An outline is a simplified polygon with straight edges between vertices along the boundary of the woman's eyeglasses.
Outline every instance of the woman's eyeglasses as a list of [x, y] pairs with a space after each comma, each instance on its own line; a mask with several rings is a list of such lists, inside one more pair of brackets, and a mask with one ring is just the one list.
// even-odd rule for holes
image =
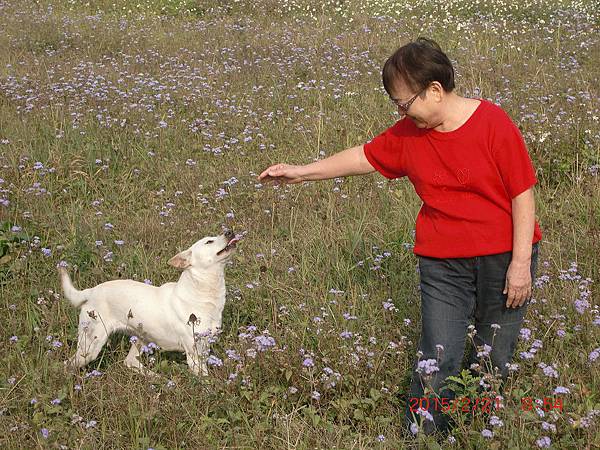
[[398, 99], [395, 99], [390, 97], [390, 99], [398, 108], [403, 114], [407, 114], [409, 109], [412, 104], [420, 94], [424, 92], [427, 88], [424, 88], [410, 99], [407, 102], [403, 103]]

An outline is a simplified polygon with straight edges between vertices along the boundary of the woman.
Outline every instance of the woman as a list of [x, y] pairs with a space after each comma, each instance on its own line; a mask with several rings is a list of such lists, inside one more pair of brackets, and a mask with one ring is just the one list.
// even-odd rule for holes
[[[269, 167], [260, 174], [259, 179], [292, 183], [379, 172], [387, 178], [408, 177], [423, 203], [417, 218], [414, 252], [419, 261], [422, 323], [419, 351], [420, 358], [415, 362], [410, 392], [407, 399], [407, 418], [413, 432], [422, 421], [425, 433], [448, 429], [448, 420], [441, 407], [452, 402], [453, 393], [443, 389], [446, 376], [459, 374], [469, 325], [474, 320], [476, 345], [468, 359], [469, 365], [485, 358], [502, 378], [506, 378], [531, 291], [537, 260], [541, 231], [535, 220], [534, 186], [536, 182], [535, 172], [519, 130], [501, 108], [487, 100], [463, 98], [454, 92], [454, 70], [450, 61], [437, 44], [429, 39], [420, 38], [396, 50], [383, 67], [383, 85], [403, 118], [366, 144], [347, 149], [328, 158], [303, 166], [280, 164]], [[425, 385], [430, 387], [438, 401], [430, 401], [427, 413], [419, 412], [424, 419], [418, 420], [411, 408], [423, 398]], [[469, 399], [474, 406], [477, 399]]]

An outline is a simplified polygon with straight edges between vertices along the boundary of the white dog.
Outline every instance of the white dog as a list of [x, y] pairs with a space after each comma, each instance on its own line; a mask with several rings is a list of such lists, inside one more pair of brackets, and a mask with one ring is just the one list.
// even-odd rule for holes
[[156, 287], [131, 280], [114, 280], [80, 291], [75, 289], [66, 270], [60, 266], [59, 271], [64, 295], [76, 307], [81, 307], [79, 319], [77, 353], [70, 359], [70, 366], [83, 367], [96, 358], [112, 332], [122, 330], [136, 336], [125, 361], [126, 366], [151, 374], [139, 361], [140, 347], [153, 341], [163, 350], [185, 352], [190, 369], [196, 374], [208, 375], [206, 360], [209, 350], [208, 335], [217, 331], [221, 326], [226, 293], [224, 274], [225, 264], [235, 252], [236, 243], [239, 239], [230, 230], [217, 237], [205, 237], [169, 260], [169, 264], [183, 270], [179, 280]]

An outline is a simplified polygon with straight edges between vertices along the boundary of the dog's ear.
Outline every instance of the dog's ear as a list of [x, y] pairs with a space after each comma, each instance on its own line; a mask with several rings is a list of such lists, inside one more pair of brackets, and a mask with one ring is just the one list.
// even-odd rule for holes
[[191, 265], [191, 259], [192, 253], [191, 248], [187, 250], [183, 251], [178, 254], [170, 259], [167, 263], [175, 267], [181, 269], [185, 269]]

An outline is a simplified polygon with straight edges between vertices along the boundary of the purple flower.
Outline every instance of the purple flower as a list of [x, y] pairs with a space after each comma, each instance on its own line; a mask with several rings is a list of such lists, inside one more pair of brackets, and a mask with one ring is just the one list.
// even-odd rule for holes
[[562, 386], [559, 386], [554, 389], [553, 394], [569, 394], [570, 392], [571, 391], [567, 388]]
[[554, 424], [543, 421], [542, 424], [542, 429], [547, 431], [556, 432], [556, 427]]
[[435, 372], [439, 371], [439, 367], [437, 367], [437, 361], [434, 359], [428, 359], [426, 360], [420, 360], [417, 367], [416, 372], [419, 373], [423, 373], [423, 372], [427, 375], [429, 375]]
[[521, 328], [519, 337], [524, 340], [529, 340], [531, 336], [531, 330], [527, 328]]
[[103, 375], [103, 373], [102, 372], [95, 369], [90, 372], [88, 372], [85, 376], [85, 378], [95, 377], [99, 377]]
[[488, 429], [485, 429], [481, 431], [481, 435], [485, 438], [490, 439], [493, 437], [493, 433], [492, 431]]
[[497, 417], [496, 415], [492, 416], [491, 415], [489, 423], [494, 427], [501, 427], [504, 425], [502, 420]]
[[379, 442], [383, 442], [385, 441], [385, 437], [384, 435], [380, 435], [377, 437], [377, 441]]
[[59, 405], [61, 402], [61, 400], [57, 398], [55, 400], [54, 398], [51, 402], [52, 405]]
[[42, 248], [41, 250], [44, 255], [44, 256], [48, 257], [51, 256], [51, 249], [47, 248]]
[[302, 365], [305, 367], [314, 367], [314, 363], [312, 358], [308, 357], [304, 359]]
[[211, 366], [215, 366], [219, 367], [223, 365], [222, 360], [217, 357], [213, 355], [210, 355], [207, 359], [207, 364]]
[[489, 356], [490, 352], [492, 349], [492, 347], [486, 344], [484, 344], [482, 350], [477, 353], [477, 356], [478, 358], [485, 357]]
[[413, 435], [416, 435], [418, 433], [419, 429], [418, 423], [412, 422], [410, 426], [410, 430]]
[[44, 439], [48, 439], [49, 435], [49, 430], [46, 428], [42, 428], [40, 431]]
[[550, 447], [551, 443], [551, 439], [547, 436], [544, 436], [537, 440], [536, 439], [536, 443], [538, 447], [542, 448], [546, 448]]
[[226, 354], [229, 359], [236, 361], [240, 361], [241, 359], [241, 358], [238, 353], [235, 350], [229, 349], [227, 351], [226, 349]]
[[393, 303], [388, 301], [382, 303], [384, 309], [390, 311], [396, 311], [397, 309]]
[[515, 372], [519, 370], [519, 364], [515, 363], [506, 363], [505, 365], [508, 369], [509, 372]]
[[575, 308], [579, 314], [583, 314], [589, 307], [590, 309], [590, 304], [587, 300], [583, 299], [579, 299], [574, 302]]
[[590, 353], [588, 358], [590, 362], [593, 362], [600, 357], [600, 347], [595, 349]]
[[9, 340], [11, 343], [15, 343], [18, 342], [19, 339], [18, 338], [16, 335], [14, 335], [10, 337]]
[[426, 410], [420, 407], [416, 412], [419, 415], [423, 416], [427, 421], [434, 422], [433, 416]]
[[255, 338], [255, 342], [257, 350], [263, 352], [275, 346], [275, 340], [273, 337], [264, 335], [260, 335]]
[[520, 352], [520, 357], [523, 359], [533, 359], [535, 355], [534, 353], [528, 352]]
[[594, 417], [600, 415], [600, 410], [592, 409], [594, 410], [589, 411], [586, 416], [582, 417], [580, 420], [580, 427], [584, 428], [588, 428], [592, 425]]
[[551, 377], [558, 378], [559, 374], [558, 373], [555, 369], [554, 365], [549, 366], [542, 362], [537, 365], [543, 370], [543, 371], [546, 376]]

